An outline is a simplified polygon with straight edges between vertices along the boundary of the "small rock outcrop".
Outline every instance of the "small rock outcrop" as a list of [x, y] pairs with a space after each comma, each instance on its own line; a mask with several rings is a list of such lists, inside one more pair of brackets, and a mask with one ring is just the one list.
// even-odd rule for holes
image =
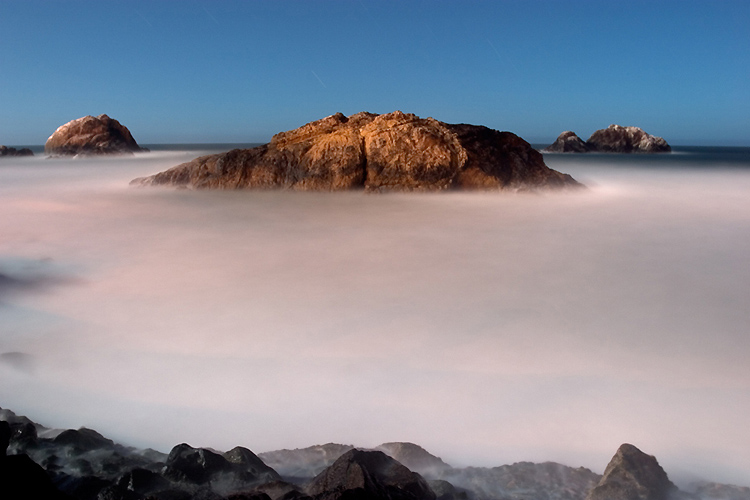
[[73, 120], [61, 126], [50, 136], [45, 145], [45, 153], [49, 155], [61, 156], [123, 154], [146, 151], [138, 145], [128, 129], [117, 121], [104, 114], [97, 117], [87, 116]]
[[572, 131], [565, 131], [558, 136], [554, 143], [542, 150], [542, 152], [574, 153], [583, 153], [591, 151], [590, 147]]
[[2, 145], [0, 145], [0, 157], [13, 157], [32, 156], [35, 154], [31, 150], [27, 148], [23, 148], [19, 150], [15, 148]]
[[663, 138], [650, 135], [637, 127], [624, 127], [613, 124], [607, 128], [595, 131], [587, 141], [587, 145], [595, 151], [603, 152], [626, 153], [651, 153], [670, 152], [671, 148]]
[[433, 191], [451, 189], [508, 190], [527, 190], [581, 186], [571, 176], [550, 169], [544, 163], [543, 156], [515, 134], [467, 124], [454, 125], [397, 111], [381, 115], [363, 112], [347, 117], [340, 113], [307, 124], [297, 129], [276, 134], [268, 144], [253, 148], [200, 157], [157, 174], [132, 181], [133, 185], [167, 185], [195, 189], [277, 189], [330, 191], [356, 189], [371, 191]]
[[679, 495], [679, 491], [669, 479], [666, 473], [654, 457], [646, 454], [631, 444], [622, 444], [609, 463], [600, 481], [589, 493], [585, 500], [667, 500]]
[[303, 482], [318, 475], [326, 468], [333, 464], [340, 456], [354, 448], [354, 446], [334, 443], [322, 444], [294, 450], [285, 449], [260, 453], [259, 457], [266, 464], [288, 480]]
[[427, 483], [420, 475], [411, 471], [403, 465], [380, 451], [365, 451], [353, 449], [341, 456], [336, 462], [313, 479], [307, 487], [307, 493], [318, 500], [361, 499], [404, 500], [435, 500], [436, 496]]
[[651, 135], [636, 127], [624, 127], [613, 124], [607, 128], [595, 131], [586, 142], [582, 141], [573, 131], [566, 131], [559, 135], [554, 143], [541, 151], [547, 153], [585, 153], [589, 152], [608, 153], [663, 153], [672, 151], [670, 145], [662, 138]]

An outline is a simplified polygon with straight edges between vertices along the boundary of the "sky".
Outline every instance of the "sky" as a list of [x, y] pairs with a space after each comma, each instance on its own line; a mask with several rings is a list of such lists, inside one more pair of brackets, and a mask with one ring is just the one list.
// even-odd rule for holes
[[531, 142], [551, 142], [563, 130], [573, 130], [583, 138], [612, 123], [637, 126], [674, 144], [750, 146], [750, 1], [467, 1], [136, 1], [74, 1], [0, 0], [0, 145], [42, 145], [58, 126], [81, 116], [105, 113], [127, 126], [140, 144], [210, 142], [266, 142], [274, 134], [340, 111], [347, 115], [362, 111], [385, 113], [398, 109], [452, 123], [467, 122], [515, 132]]

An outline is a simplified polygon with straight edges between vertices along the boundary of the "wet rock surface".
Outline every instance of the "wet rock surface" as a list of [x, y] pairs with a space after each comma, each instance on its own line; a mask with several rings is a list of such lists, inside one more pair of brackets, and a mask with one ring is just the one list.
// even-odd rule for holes
[[550, 188], [581, 187], [571, 176], [550, 169], [544, 164], [543, 157], [524, 140], [509, 132], [501, 132], [484, 127], [464, 124], [454, 125], [397, 111], [381, 115], [363, 112], [347, 117], [340, 113], [312, 122], [293, 130], [276, 134], [268, 144], [253, 148], [200, 157], [155, 175], [133, 180], [132, 185], [166, 185], [195, 189], [277, 189], [330, 191], [356, 189], [371, 191], [434, 191], [451, 189], [500, 190], [529, 190]]
[[139, 146], [128, 129], [117, 121], [104, 114], [97, 117], [87, 116], [73, 120], [59, 127], [47, 140], [45, 146], [45, 153], [49, 155], [58, 156], [129, 154], [130, 153], [147, 151]]

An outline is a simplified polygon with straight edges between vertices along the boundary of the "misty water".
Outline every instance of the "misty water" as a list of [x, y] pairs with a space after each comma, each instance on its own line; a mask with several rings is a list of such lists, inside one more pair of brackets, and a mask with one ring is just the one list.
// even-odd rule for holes
[[454, 466], [552, 460], [601, 472], [619, 445], [627, 441], [656, 456], [671, 476], [750, 484], [750, 435], [747, 431], [750, 397], [750, 149], [682, 149], [666, 156], [545, 155], [547, 165], [570, 174], [589, 187], [584, 191], [546, 194], [466, 193], [369, 195], [364, 193], [206, 192], [127, 186], [131, 179], [160, 171], [197, 156], [195, 151], [159, 151], [125, 158], [48, 160], [41, 156], [0, 161], [0, 405], [52, 427], [91, 427], [122, 443], [166, 451], [180, 442], [226, 450], [238, 444], [259, 452], [333, 442], [371, 447], [387, 441], [414, 441]]

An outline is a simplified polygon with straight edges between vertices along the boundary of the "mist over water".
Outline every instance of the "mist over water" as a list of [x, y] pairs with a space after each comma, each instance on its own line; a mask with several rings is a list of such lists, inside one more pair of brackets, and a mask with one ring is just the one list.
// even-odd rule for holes
[[546, 155], [547, 164], [589, 185], [584, 192], [544, 194], [463, 193], [367, 195], [363, 193], [210, 192], [129, 188], [128, 181], [192, 159], [197, 154], [166, 151], [115, 159], [47, 160], [39, 157], [1, 160], [0, 178], [0, 405], [53, 427], [91, 427], [122, 443], [166, 451], [180, 442], [226, 450], [238, 444], [258, 452], [332, 442], [369, 446], [391, 441], [412, 441], [456, 466], [552, 460], [601, 472], [619, 445], [626, 441], [657, 457], [668, 473], [747, 485], [750, 474], [750, 362], [750, 309], [750, 163], [746, 160], [696, 157], [694, 151], [660, 157]]

